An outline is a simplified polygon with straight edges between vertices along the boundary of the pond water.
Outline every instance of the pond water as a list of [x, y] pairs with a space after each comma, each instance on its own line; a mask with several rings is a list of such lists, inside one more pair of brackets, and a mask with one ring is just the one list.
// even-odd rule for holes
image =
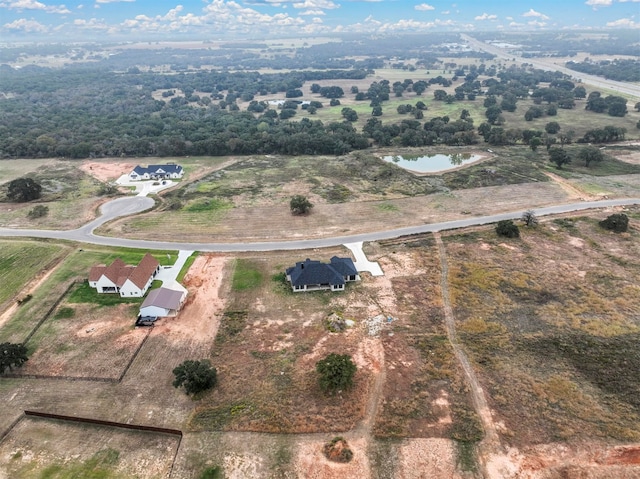
[[463, 153], [448, 155], [440, 154], [428, 156], [422, 156], [408, 157], [399, 155], [391, 156], [385, 156], [381, 158], [385, 161], [395, 163], [400, 167], [414, 172], [425, 173], [442, 172], [463, 165], [475, 162], [481, 159], [481, 155], [464, 154]]

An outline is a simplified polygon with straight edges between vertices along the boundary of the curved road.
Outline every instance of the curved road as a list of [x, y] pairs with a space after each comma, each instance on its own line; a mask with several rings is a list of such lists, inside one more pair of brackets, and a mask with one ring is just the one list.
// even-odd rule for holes
[[[214, 243], [162, 242], [99, 236], [92, 233], [97, 227], [117, 217], [125, 216], [150, 209], [154, 204], [154, 199], [136, 196], [116, 199], [101, 206], [102, 216], [78, 229], [66, 231], [19, 229], [0, 228], [0, 237], [27, 237], [48, 238], [111, 246], [138, 248], [151, 250], [168, 249], [214, 252], [235, 252], [293, 250], [338, 246], [348, 243], [365, 242], [396, 238], [401, 236], [440, 231], [492, 223], [506, 219], [519, 219], [524, 211], [516, 211], [486, 216], [467, 218], [459, 220], [413, 226], [390, 230], [338, 237], [287, 241], [236, 243]], [[640, 198], [630, 198], [574, 203], [535, 209], [536, 216], [543, 216], [597, 208], [631, 205], [640, 205]]]

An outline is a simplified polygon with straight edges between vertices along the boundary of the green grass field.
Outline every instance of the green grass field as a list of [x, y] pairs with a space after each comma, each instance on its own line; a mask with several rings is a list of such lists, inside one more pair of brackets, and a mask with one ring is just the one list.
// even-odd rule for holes
[[5, 240], [0, 240], [0, 246], [0, 289], [0, 306], [17, 295], [24, 286], [40, 272], [67, 253], [68, 249], [61, 245], [46, 242]]
[[[124, 248], [107, 248], [91, 245], [71, 251], [44, 283], [32, 293], [32, 298], [20, 306], [9, 322], [0, 329], [0, 341], [22, 342], [55, 303], [75, 281], [86, 281], [91, 267], [97, 264], [108, 264], [119, 257], [127, 264], [137, 264], [147, 251]], [[13, 270], [9, 269], [10, 264], [7, 259], [7, 268], [2, 268], [2, 272], [13, 271], [12, 275], [23, 279], [23, 284], [46, 265], [45, 261], [29, 266], [31, 262], [24, 259], [20, 261], [20, 253], [16, 253]], [[3, 240], [3, 246], [0, 258], [6, 251], [27, 252], [32, 249], [46, 251], [48, 249], [42, 249], [42, 241], [17, 241]], [[78, 302], [87, 302], [99, 304], [103, 301], [109, 302], [108, 295], [99, 295], [86, 286], [80, 288], [75, 297]], [[173, 264], [177, 255], [177, 251], [154, 251], [153, 255], [163, 265]], [[64, 251], [64, 247], [55, 244], [45, 245], [51, 250], [49, 262]], [[21, 287], [17, 283], [14, 287], [14, 296]], [[120, 303], [122, 298], [117, 297]]]

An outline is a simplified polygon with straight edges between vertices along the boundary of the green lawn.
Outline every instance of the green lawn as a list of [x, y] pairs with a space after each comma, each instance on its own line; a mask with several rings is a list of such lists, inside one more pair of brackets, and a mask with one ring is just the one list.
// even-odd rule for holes
[[9, 241], [1, 240], [0, 245], [0, 305], [12, 298], [36, 275], [68, 251], [64, 246], [45, 242], [27, 241]]

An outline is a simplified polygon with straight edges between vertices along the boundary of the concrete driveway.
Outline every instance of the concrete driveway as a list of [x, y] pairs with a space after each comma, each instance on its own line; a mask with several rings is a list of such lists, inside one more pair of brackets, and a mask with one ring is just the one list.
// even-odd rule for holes
[[349, 243], [344, 244], [353, 254], [355, 258], [354, 264], [358, 272], [363, 272], [365, 271], [370, 273], [374, 276], [380, 276], [384, 275], [384, 274], [380, 266], [377, 262], [372, 262], [368, 260], [362, 248], [364, 243], [360, 241], [361, 242]]
[[131, 181], [127, 174], [120, 177], [116, 182], [116, 184], [126, 187], [134, 187], [137, 196], [146, 196], [149, 194], [154, 194], [171, 187], [176, 183], [173, 181], [168, 179], [162, 180]]
[[175, 290], [187, 290], [177, 281], [177, 277], [188, 259], [193, 253], [193, 251], [184, 250], [180, 250], [174, 264], [170, 266], [163, 266], [157, 275], [155, 279], [162, 281], [164, 287]]

